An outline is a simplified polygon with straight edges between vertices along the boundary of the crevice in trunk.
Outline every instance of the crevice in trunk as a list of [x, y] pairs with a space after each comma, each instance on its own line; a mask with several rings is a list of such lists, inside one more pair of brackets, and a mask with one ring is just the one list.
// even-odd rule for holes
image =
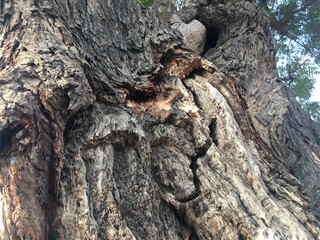
[[50, 175], [48, 183], [48, 202], [46, 206], [46, 215], [45, 217], [48, 224], [48, 229], [46, 229], [46, 234], [48, 237], [48, 239], [54, 239], [57, 234], [57, 233], [54, 228], [54, 220], [56, 212], [56, 207], [59, 200], [58, 197], [58, 184], [60, 183], [56, 182], [59, 180], [57, 174], [58, 174], [56, 168], [56, 160], [55, 160], [50, 163], [49, 170], [49, 175]]
[[171, 210], [173, 211], [176, 217], [176, 218], [179, 222], [180, 227], [186, 228], [190, 233], [190, 235], [185, 237], [189, 237], [183, 239], [194, 240], [199, 240], [198, 235], [197, 237], [196, 231], [193, 226], [189, 223], [188, 224], [186, 217], [185, 219], [185, 214], [186, 208], [184, 204], [181, 204], [179, 208], [177, 208], [171, 204], [167, 202], [166, 202]]
[[217, 44], [219, 37], [220, 33], [220, 29], [212, 27], [210, 28], [207, 27], [207, 38], [206, 42], [202, 56], [203, 56], [211, 49], [215, 48]]
[[156, 98], [157, 92], [156, 94], [155, 89], [151, 88], [153, 87], [140, 89], [136, 88], [133, 87], [128, 89], [129, 91], [127, 95], [127, 100], [131, 100], [136, 102], [139, 103], [150, 101]]
[[[48, 202], [46, 206], [46, 219], [48, 224], [48, 228], [46, 232], [48, 239], [57, 239], [58, 233], [55, 228], [54, 223], [57, 212], [57, 207], [59, 204], [60, 199], [59, 190], [59, 183], [61, 175], [62, 168], [60, 168], [62, 160], [60, 154], [54, 150], [53, 146], [51, 153], [51, 160], [48, 167], [49, 174], [48, 183]], [[69, 134], [69, 126], [63, 133], [60, 128], [61, 127], [55, 126], [58, 128], [55, 130], [51, 124], [52, 139], [55, 139], [55, 141], [61, 141], [65, 142], [65, 134]], [[56, 131], [56, 134], [52, 132]], [[68, 123], [71, 121], [69, 119]]]
[[7, 128], [0, 132], [0, 157], [3, 157], [9, 154], [10, 149], [12, 146], [12, 142], [14, 138], [24, 127], [21, 123], [11, 123]]
[[218, 141], [216, 133], [217, 123], [216, 124], [217, 119], [215, 118], [213, 118], [210, 123], [209, 127], [210, 133], [210, 137], [211, 137], [213, 142], [214, 142], [217, 147], [218, 145]]
[[200, 187], [200, 180], [198, 179], [197, 172], [198, 167], [197, 160], [202, 157], [205, 156], [209, 147], [208, 145], [204, 145], [206, 146], [202, 146], [197, 152], [195, 156], [191, 158], [190, 170], [191, 168], [193, 175], [193, 180], [195, 188], [196, 189], [194, 193], [186, 198], [184, 199], [180, 199], [179, 202], [184, 203], [191, 201], [195, 199], [199, 196], [201, 192]]

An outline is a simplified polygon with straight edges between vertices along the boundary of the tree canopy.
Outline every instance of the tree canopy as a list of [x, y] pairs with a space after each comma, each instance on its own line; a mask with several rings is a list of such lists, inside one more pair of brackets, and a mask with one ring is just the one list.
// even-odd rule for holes
[[278, 70], [280, 79], [284, 82], [285, 86], [292, 90], [304, 109], [314, 121], [320, 123], [320, 106], [319, 102], [314, 102], [310, 101], [313, 88], [316, 80], [316, 76], [319, 74], [320, 52], [320, 5], [318, 0], [262, 0], [257, 2], [266, 12], [269, 15], [274, 38], [274, 42], [278, 61]]

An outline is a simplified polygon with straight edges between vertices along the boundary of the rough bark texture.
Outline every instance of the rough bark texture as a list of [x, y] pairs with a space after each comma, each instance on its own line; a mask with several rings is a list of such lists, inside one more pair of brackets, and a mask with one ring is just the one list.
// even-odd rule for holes
[[164, 1], [156, 1], [152, 9], [144, 9], [131, 0], [123, 1], [78, 0], [18, 1], [0, 1], [1, 24], [0, 91], [0, 239], [319, 239], [320, 168], [320, 144], [319, 131], [277, 80], [268, 20], [252, 1], [202, 1], [190, 4], [180, 12], [180, 18], [187, 24], [197, 18], [206, 28], [208, 34], [204, 58], [195, 55], [180, 41], [179, 34], [169, 26], [172, 7], [168, 10]]

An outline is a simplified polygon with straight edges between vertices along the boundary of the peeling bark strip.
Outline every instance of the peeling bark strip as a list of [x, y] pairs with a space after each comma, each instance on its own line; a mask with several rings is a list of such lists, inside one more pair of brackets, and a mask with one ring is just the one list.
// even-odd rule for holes
[[208, 33], [204, 59], [185, 49], [193, 49], [187, 33], [180, 39], [176, 31], [161, 19], [169, 20], [174, 11], [168, 0], [157, 0], [151, 9], [142, 8], [134, 1], [77, 1], [12, 1], [0, 1], [0, 28], [1, 32], [0, 77], [0, 239], [290, 239], [319, 239], [320, 174], [319, 170], [320, 148], [319, 129], [307, 118], [295, 101], [281, 86], [277, 79], [268, 21], [252, 1], [193, 1], [179, 13], [184, 26], [194, 20], [204, 25]]

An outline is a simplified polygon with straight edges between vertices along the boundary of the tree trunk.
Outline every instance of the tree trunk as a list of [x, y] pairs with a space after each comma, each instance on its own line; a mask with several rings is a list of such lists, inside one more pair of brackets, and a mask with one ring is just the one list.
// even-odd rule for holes
[[133, 0], [86, 1], [78, 0], [17, 1], [1, 0], [0, 113], [0, 158], [1, 162], [0, 183], [0, 239], [9, 239], [319, 239], [320, 168], [320, 146], [319, 129], [304, 113], [293, 98], [278, 82], [268, 20], [253, 1], [202, 1], [191, 3], [180, 12], [180, 18], [187, 24], [196, 18], [207, 28], [207, 34], [204, 58], [195, 54], [184, 45], [181, 39], [188, 39], [169, 27], [172, 10], [161, 0], [155, 2], [152, 8], [141, 7]]

